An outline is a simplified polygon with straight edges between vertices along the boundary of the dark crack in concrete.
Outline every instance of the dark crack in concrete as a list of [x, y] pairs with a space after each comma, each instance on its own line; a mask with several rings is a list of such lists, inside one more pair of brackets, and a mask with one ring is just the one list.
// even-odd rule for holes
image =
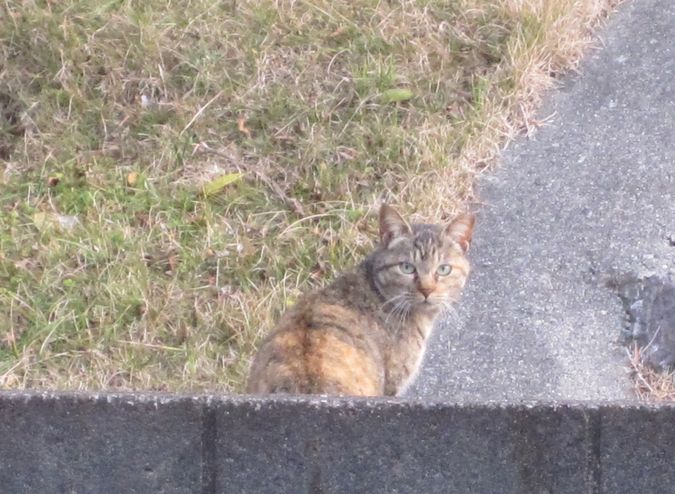
[[644, 363], [658, 370], [668, 370], [675, 367], [675, 281], [669, 276], [651, 276], [644, 279], [637, 279], [630, 277], [618, 280], [614, 285], [621, 300], [627, 315], [627, 325], [623, 333], [626, 341], [635, 341], [641, 348], [641, 357]]

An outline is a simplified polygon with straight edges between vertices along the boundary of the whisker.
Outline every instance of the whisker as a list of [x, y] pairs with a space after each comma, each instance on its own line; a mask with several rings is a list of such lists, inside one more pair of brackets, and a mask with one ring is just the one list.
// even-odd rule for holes
[[457, 317], [456, 309], [451, 300], [445, 297], [437, 296], [430, 298], [430, 302], [440, 307], [442, 314], [450, 316], [454, 318]]
[[389, 304], [392, 304], [398, 299], [406, 296], [406, 294], [398, 294], [387, 300], [380, 306], [380, 310], [384, 310], [385, 306]]
[[394, 306], [387, 316], [385, 320], [385, 324], [387, 323], [390, 317], [393, 317], [395, 321], [399, 324], [403, 324], [411, 311], [413, 299], [409, 293], [404, 293], [392, 298], [391, 301], [395, 300]]
[[460, 318], [459, 314], [455, 306], [449, 301], [444, 300], [441, 302], [442, 312], [443, 316], [449, 319], [453, 324], [457, 324], [459, 322]]
[[405, 294], [400, 294], [395, 296], [388, 300], [385, 304], [392, 303], [394, 304], [391, 310], [387, 312], [387, 316], [385, 319], [385, 324], [388, 322], [390, 317], [394, 317], [396, 321], [398, 318], [398, 314], [401, 310], [405, 302]]

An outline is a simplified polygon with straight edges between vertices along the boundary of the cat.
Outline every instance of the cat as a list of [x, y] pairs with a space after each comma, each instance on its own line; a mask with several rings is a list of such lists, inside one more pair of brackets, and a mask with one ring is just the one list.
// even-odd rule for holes
[[390, 206], [383, 204], [379, 211], [380, 244], [354, 271], [340, 276], [325, 288], [304, 296], [283, 315], [276, 329], [263, 342], [253, 360], [247, 386], [248, 393], [328, 394], [361, 396], [398, 395], [403, 393], [418, 371], [436, 316], [458, 299], [471, 268], [465, 255], [470, 245], [474, 223], [473, 215], [461, 214], [446, 226], [430, 224], [409, 224]]

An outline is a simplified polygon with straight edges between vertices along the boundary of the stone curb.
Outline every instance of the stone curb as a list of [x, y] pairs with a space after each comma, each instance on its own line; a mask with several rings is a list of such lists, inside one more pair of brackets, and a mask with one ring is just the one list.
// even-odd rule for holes
[[468, 404], [402, 400], [305, 397], [258, 398], [241, 396], [0, 392], [0, 483], [3, 492], [150, 493], [225, 493], [281, 493], [386, 492], [573, 493], [668, 492], [675, 483], [675, 404], [652, 405], [629, 402], [561, 402]]

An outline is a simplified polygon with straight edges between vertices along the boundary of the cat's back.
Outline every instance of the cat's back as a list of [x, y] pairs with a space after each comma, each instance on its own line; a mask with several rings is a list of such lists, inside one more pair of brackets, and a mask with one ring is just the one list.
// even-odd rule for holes
[[315, 393], [361, 395], [379, 395], [383, 393], [385, 376], [380, 329], [377, 318], [378, 301], [369, 288], [362, 274], [357, 272], [344, 275], [328, 287], [305, 296], [283, 316], [274, 332], [264, 341], [253, 362], [246, 391], [253, 393]]

